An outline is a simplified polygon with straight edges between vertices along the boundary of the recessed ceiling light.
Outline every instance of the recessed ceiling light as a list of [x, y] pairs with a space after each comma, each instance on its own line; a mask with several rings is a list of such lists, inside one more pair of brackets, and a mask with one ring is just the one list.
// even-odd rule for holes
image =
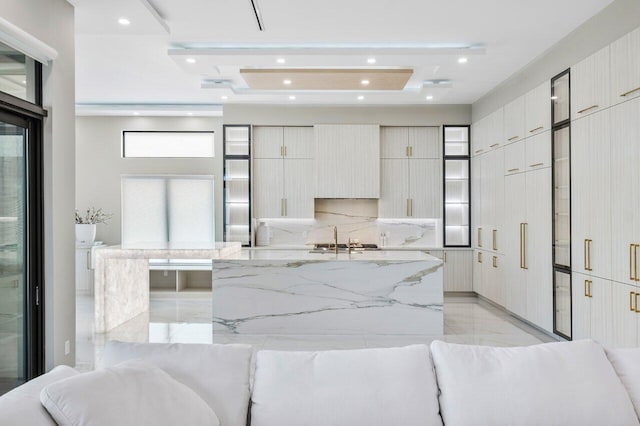
[[133, 115], [138, 116], [139, 114], [139, 112], [133, 112]]
[[361, 84], [364, 85], [369, 85], [370, 82], [368, 82], [370, 81], [365, 79], [361, 81]]
[[292, 81], [288, 79], [284, 79], [286, 80], [283, 80], [283, 84], [286, 85], [291, 85], [292, 83]]
[[194, 64], [196, 63], [196, 59], [194, 58], [186, 58], [185, 61], [190, 64]]
[[292, 96], [294, 95], [290, 96], [289, 97], [290, 100], [295, 100], [296, 98], [296, 96]]
[[364, 96], [361, 95], [356, 98], [359, 100], [364, 100]]
[[221, 97], [222, 100], [227, 100], [228, 98], [228, 96], [224, 95], [222, 96]]
[[282, 64], [283, 64], [287, 61], [283, 58], [278, 58], [277, 61], [277, 63]]
[[463, 64], [468, 62], [468, 59], [465, 57], [461, 57], [458, 59], [458, 63]]
[[376, 63], [376, 59], [374, 58], [368, 58], [367, 61], [367, 63], [371, 64], [375, 64]]
[[129, 19], [123, 17], [118, 19], [118, 23], [121, 25], [126, 26], [130, 25], [130, 23], [131, 23]]
[[431, 95], [427, 95], [426, 98], [428, 100], [432, 100], [433, 98], [433, 96]]

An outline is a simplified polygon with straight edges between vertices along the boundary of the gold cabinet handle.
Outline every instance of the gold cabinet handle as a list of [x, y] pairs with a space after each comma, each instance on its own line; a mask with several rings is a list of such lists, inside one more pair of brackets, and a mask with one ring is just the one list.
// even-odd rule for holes
[[523, 247], [522, 243], [523, 239], [523, 223], [520, 223], [519, 247], [520, 251], [520, 268], [523, 269]]
[[635, 298], [633, 297], [637, 294], [634, 292], [630, 292], [629, 295], [629, 310], [633, 312], [635, 312], [637, 308], [638, 307], [634, 307], [634, 302]]
[[284, 155], [286, 158], [287, 154], [287, 147], [285, 144], [284, 149]]
[[482, 263], [482, 252], [478, 252], [477, 255], [477, 261], [478, 263]]
[[410, 157], [413, 157], [413, 147], [411, 146], [409, 146], [409, 151]]
[[514, 168], [507, 170], [507, 172], [514, 172], [519, 170], [519, 168]]
[[529, 130], [529, 133], [533, 133], [539, 130], [545, 129], [544, 128], [544, 126], [540, 126], [531, 130]]
[[634, 280], [636, 281], [640, 281], [640, 279], [638, 276], [638, 248], [640, 248], [640, 245], [638, 244], [634, 244]]
[[406, 146], [405, 149], [405, 153], [406, 157], [410, 157], [409, 150], [409, 146]]
[[633, 89], [621, 94], [620, 97], [625, 97], [629, 95], [638, 91], [640, 91], [640, 87], [636, 87], [638, 88]]
[[522, 226], [523, 229], [522, 234], [522, 247], [523, 269], [528, 269], [527, 262], [526, 239], [527, 241], [527, 231], [528, 223], [523, 223]]
[[584, 295], [585, 297], [589, 297], [588, 292], [588, 280], [584, 280]]
[[484, 149], [479, 149], [474, 152], [476, 154], [480, 153], [484, 151]]
[[518, 136], [513, 136], [509, 138], [508, 141], [512, 141], [517, 139], [520, 137]]
[[482, 228], [480, 227], [478, 227], [477, 234], [477, 239], [478, 247], [483, 247], [482, 244]]
[[592, 240], [590, 239], [585, 239], [584, 242], [584, 269], [587, 271], [592, 271], [591, 264], [591, 244]]
[[634, 244], [630, 244], [629, 247], [629, 278], [631, 281], [635, 281], [633, 271], [633, 260]]
[[492, 148], [496, 147], [500, 145], [500, 143], [495, 143], [491, 145], [490, 144], [490, 148]]
[[280, 147], [280, 156], [283, 157], [284, 157], [284, 150], [282, 144]]
[[544, 163], [542, 162], [538, 163], [535, 163], [528, 166], [530, 167], [538, 167], [544, 165]]
[[593, 281], [589, 280], [589, 286], [588, 284], [589, 293], [589, 297], [591, 298], [593, 297], [592, 290], [592, 282]]
[[493, 230], [492, 231], [492, 244], [494, 252], [496, 249], [497, 251], [497, 230], [495, 229]]
[[595, 108], [598, 108], [599, 105], [592, 105], [577, 112], [578, 114], [582, 114], [582, 113], [586, 112]]
[[497, 256], [493, 256], [493, 259], [492, 266], [495, 268], [499, 267], [497, 265]]
[[638, 310], [638, 296], [640, 296], [640, 293], [636, 293], [638, 292], [634, 293], [634, 312], [639, 313], [640, 313], [640, 310]]

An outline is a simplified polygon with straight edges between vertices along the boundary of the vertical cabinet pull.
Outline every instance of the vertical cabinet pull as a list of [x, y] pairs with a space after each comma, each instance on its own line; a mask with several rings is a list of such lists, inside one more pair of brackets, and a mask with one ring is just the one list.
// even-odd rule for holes
[[592, 240], [590, 239], [585, 239], [584, 242], [584, 269], [587, 271], [592, 271], [591, 262], [591, 246]]
[[497, 265], [497, 256], [493, 256], [492, 266], [495, 268], [499, 267]]
[[630, 244], [629, 247], [629, 279], [632, 281], [634, 281], [633, 269], [633, 260], [634, 244]]
[[413, 198], [410, 198], [410, 216], [413, 217]]
[[284, 149], [284, 155], [286, 158], [287, 154], [287, 147], [285, 144]]
[[638, 249], [640, 246], [639, 244], [633, 244], [633, 243], [629, 245], [629, 279], [632, 281], [640, 281], [640, 279], [638, 276]]
[[284, 198], [284, 215], [285, 217], [288, 216], [288, 209], [287, 200], [288, 199]]
[[522, 269], [524, 268], [523, 263], [523, 223], [520, 223], [520, 233], [519, 237], [520, 237], [519, 241], [520, 255], [520, 268]]
[[482, 252], [478, 252], [477, 255], [477, 261], [478, 263], [482, 263]]
[[284, 157], [284, 150], [282, 144], [280, 147], [280, 156], [283, 157]]
[[447, 254], [446, 250], [443, 254], [443, 259], [446, 264], [447, 261]]
[[90, 248], [87, 252], [87, 262], [86, 267], [87, 265], [87, 270], [90, 270], [91, 268], [91, 250]]
[[408, 197], [406, 200], [406, 213], [407, 217], [410, 217], [411, 215], [410, 204], [410, 200]]
[[283, 198], [281, 198], [281, 216], [284, 217], [285, 215], [285, 199]]
[[497, 250], [497, 230], [495, 229], [493, 230], [492, 231], [492, 246], [494, 251]]
[[483, 247], [482, 244], [482, 228], [480, 227], [478, 227], [477, 234], [477, 241], [478, 247]]
[[640, 296], [640, 293], [636, 293], [638, 292], [634, 293], [634, 312], [639, 313], [640, 313], [640, 310], [638, 310], [638, 296]]
[[521, 269], [528, 269], [527, 262], [526, 242], [527, 234], [527, 229], [528, 223], [520, 223], [520, 260], [521, 266], [520, 264]]
[[629, 310], [633, 312], [634, 312], [637, 310], [637, 306], [638, 305], [634, 306], [635, 297], [634, 296], [638, 293], [632, 292], [630, 292], [629, 295]]
[[584, 293], [585, 297], [587, 297], [592, 298], [593, 296], [591, 291], [592, 281], [590, 280], [585, 280], [584, 283]]

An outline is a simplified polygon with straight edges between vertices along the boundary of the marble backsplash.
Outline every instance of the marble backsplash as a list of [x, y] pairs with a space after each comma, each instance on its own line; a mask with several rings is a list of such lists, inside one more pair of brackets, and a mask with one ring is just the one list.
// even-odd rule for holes
[[378, 201], [370, 199], [315, 199], [315, 219], [262, 219], [258, 220], [268, 224], [271, 230], [271, 247], [283, 247], [309, 245], [316, 243], [325, 243], [333, 241], [333, 227], [337, 226], [339, 243], [346, 243], [348, 238], [357, 239], [362, 243], [373, 243], [381, 245], [381, 234], [386, 234], [386, 247], [441, 247], [441, 219], [378, 219]]

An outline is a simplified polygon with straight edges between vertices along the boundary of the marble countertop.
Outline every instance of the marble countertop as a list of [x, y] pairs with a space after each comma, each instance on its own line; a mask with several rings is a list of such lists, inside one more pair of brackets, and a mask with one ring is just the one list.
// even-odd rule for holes
[[360, 251], [349, 254], [345, 252], [336, 254], [332, 252], [322, 253], [313, 253], [308, 250], [260, 249], [245, 249], [238, 252], [225, 256], [223, 260], [284, 260], [288, 261], [292, 260], [305, 261], [430, 261], [441, 263], [441, 260], [418, 250], [409, 251], [407, 250], [382, 250]]
[[119, 245], [101, 247], [96, 252], [98, 256], [103, 257], [175, 259], [216, 259], [237, 253], [241, 251], [241, 243], [237, 242], [216, 242], [214, 243], [167, 243], [161, 244], [157, 243], [137, 244], [135, 246]]

